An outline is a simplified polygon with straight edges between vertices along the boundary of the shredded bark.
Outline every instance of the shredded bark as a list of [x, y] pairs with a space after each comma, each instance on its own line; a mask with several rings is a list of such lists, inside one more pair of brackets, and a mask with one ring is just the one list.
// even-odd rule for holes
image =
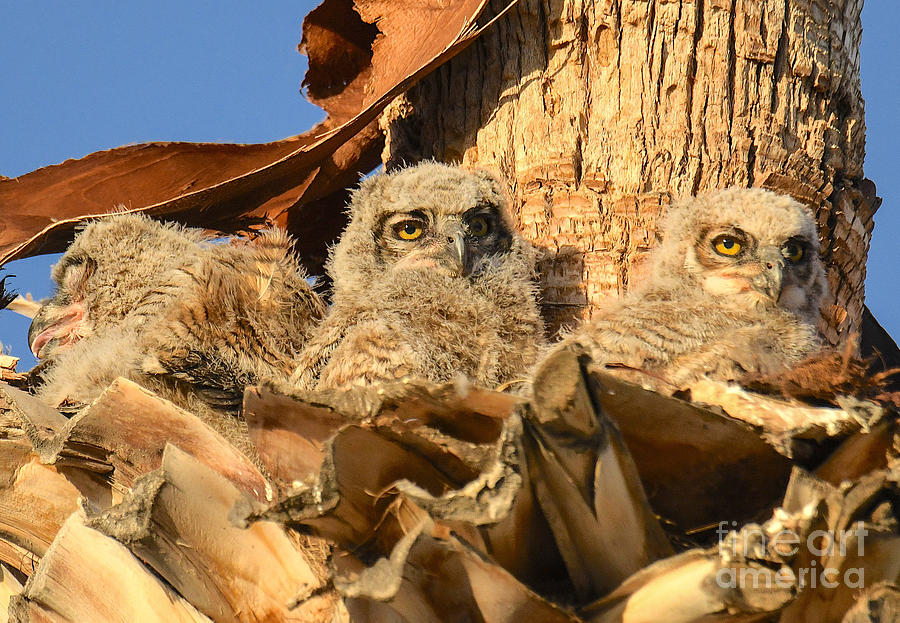
[[900, 374], [900, 368], [894, 368], [878, 370], [879, 364], [875, 357], [860, 358], [856, 355], [858, 334], [846, 342], [842, 349], [827, 349], [815, 354], [793, 367], [780, 373], [766, 376], [758, 375], [743, 382], [747, 388], [758, 392], [778, 395], [807, 402], [820, 402], [837, 405], [839, 397], [852, 396], [861, 399], [869, 399], [879, 403], [900, 406], [900, 393], [894, 389]]

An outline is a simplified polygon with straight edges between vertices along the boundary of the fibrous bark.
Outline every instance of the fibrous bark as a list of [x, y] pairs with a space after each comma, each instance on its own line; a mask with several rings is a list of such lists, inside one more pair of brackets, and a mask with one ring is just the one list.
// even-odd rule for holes
[[[389, 165], [428, 157], [499, 169], [509, 183], [520, 230], [548, 253], [541, 267], [546, 315], [557, 325], [591, 313], [605, 298], [623, 292], [640, 277], [648, 251], [655, 243], [658, 218], [676, 195], [732, 185], [761, 186], [788, 193], [816, 209], [831, 290], [820, 325], [831, 343], [861, 326], [866, 255], [877, 201], [872, 184], [863, 176], [864, 114], [859, 82], [860, 0], [653, 0], [642, 2], [630, 0], [522, 0], [495, 29], [419, 84], [388, 109], [381, 122], [388, 132], [384, 159]], [[504, 4], [497, 0], [490, 6], [496, 11]]]
[[183, 450], [196, 452], [208, 466], [226, 477], [241, 489], [259, 499], [265, 499], [268, 488], [266, 480], [253, 463], [228, 441], [199, 418], [126, 379], [118, 377], [96, 401], [72, 418], [42, 451], [42, 460], [62, 466], [104, 474], [113, 489], [113, 499], [117, 499], [119, 493], [130, 488], [137, 477], [159, 467], [167, 442], [178, 443]]
[[322, 583], [308, 563], [308, 553], [296, 549], [282, 527], [268, 522], [257, 522], [245, 530], [234, 527], [228, 520], [230, 511], [241, 492], [225, 478], [170, 444], [164, 452], [161, 469], [141, 476], [122, 504], [88, 520], [89, 526], [129, 546], [132, 552], [202, 612], [216, 621], [232, 623], [252, 623], [263, 620], [282, 620], [329, 621], [335, 597], [317, 596], [306, 601], [303, 608], [292, 611], [298, 596], [305, 599], [320, 589]]
[[105, 621], [111, 623], [136, 623], [166, 621], [181, 623], [206, 623], [210, 621], [160, 579], [147, 572], [145, 567], [121, 544], [84, 525], [84, 515], [74, 512], [62, 528], [39, 569], [28, 581], [22, 594], [13, 597], [10, 604], [10, 620], [20, 623], [56, 623], [82, 621]]

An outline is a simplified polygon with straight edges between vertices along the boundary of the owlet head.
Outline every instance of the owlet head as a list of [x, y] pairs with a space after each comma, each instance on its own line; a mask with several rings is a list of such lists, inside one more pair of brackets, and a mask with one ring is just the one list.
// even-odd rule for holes
[[159, 223], [139, 214], [117, 214], [89, 223], [80, 233], [52, 270], [55, 292], [36, 315], [29, 330], [29, 342], [36, 357], [44, 358], [104, 326], [118, 323], [138, 308], [146, 293], [158, 280], [160, 274], [180, 264], [195, 253], [202, 236], [199, 230], [187, 230], [176, 225]]
[[670, 209], [663, 224], [664, 242], [656, 253], [656, 270], [666, 274], [680, 275], [681, 279], [698, 285], [707, 295], [740, 307], [776, 306], [792, 312], [810, 322], [817, 321], [821, 300], [826, 290], [825, 272], [817, 251], [818, 241], [815, 222], [809, 210], [792, 198], [762, 189], [733, 187], [702, 194], [694, 198], [685, 198]]
[[481, 171], [471, 172], [435, 162], [427, 162], [389, 174], [374, 176], [365, 180], [354, 194], [350, 206], [351, 220], [334, 252], [330, 268], [337, 290], [346, 283], [386, 273], [421, 270], [438, 272], [457, 277], [467, 277], [478, 273], [487, 260], [510, 250], [514, 234], [505, 214], [505, 199], [499, 183], [493, 176]]

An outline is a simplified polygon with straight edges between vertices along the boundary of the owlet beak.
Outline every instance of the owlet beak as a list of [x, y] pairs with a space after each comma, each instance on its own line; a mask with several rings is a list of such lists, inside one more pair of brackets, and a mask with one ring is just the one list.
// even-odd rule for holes
[[750, 279], [751, 287], [758, 292], [777, 302], [782, 292], [785, 262], [780, 249], [773, 247], [767, 247], [760, 250], [759, 273]]
[[448, 267], [456, 274], [462, 276], [467, 276], [470, 269], [468, 265], [468, 251], [465, 238], [465, 234], [460, 225], [454, 225], [446, 232], [446, 239], [445, 256]]
[[33, 319], [28, 332], [28, 341], [33, 354], [39, 359], [47, 356], [47, 352], [76, 340], [79, 328], [85, 317], [84, 307], [79, 303], [73, 303], [64, 307], [59, 307], [51, 305], [44, 305]]

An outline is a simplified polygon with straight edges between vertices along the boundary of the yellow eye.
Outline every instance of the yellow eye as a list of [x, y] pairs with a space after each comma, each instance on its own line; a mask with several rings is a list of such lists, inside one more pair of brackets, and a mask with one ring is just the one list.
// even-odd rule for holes
[[406, 221], [397, 225], [395, 229], [397, 234], [401, 239], [408, 240], [414, 240], [420, 237], [424, 230], [422, 224], [416, 221]]
[[795, 242], [787, 242], [782, 248], [782, 255], [792, 263], [798, 263], [804, 256], [804, 250], [802, 246]]
[[742, 251], [742, 246], [735, 238], [724, 235], [723, 236], [719, 236], [713, 240], [713, 244], [715, 251], [721, 255], [734, 257]]
[[477, 237], [482, 237], [488, 234], [490, 230], [490, 225], [488, 219], [484, 217], [479, 216], [470, 220], [468, 224], [468, 232]]

